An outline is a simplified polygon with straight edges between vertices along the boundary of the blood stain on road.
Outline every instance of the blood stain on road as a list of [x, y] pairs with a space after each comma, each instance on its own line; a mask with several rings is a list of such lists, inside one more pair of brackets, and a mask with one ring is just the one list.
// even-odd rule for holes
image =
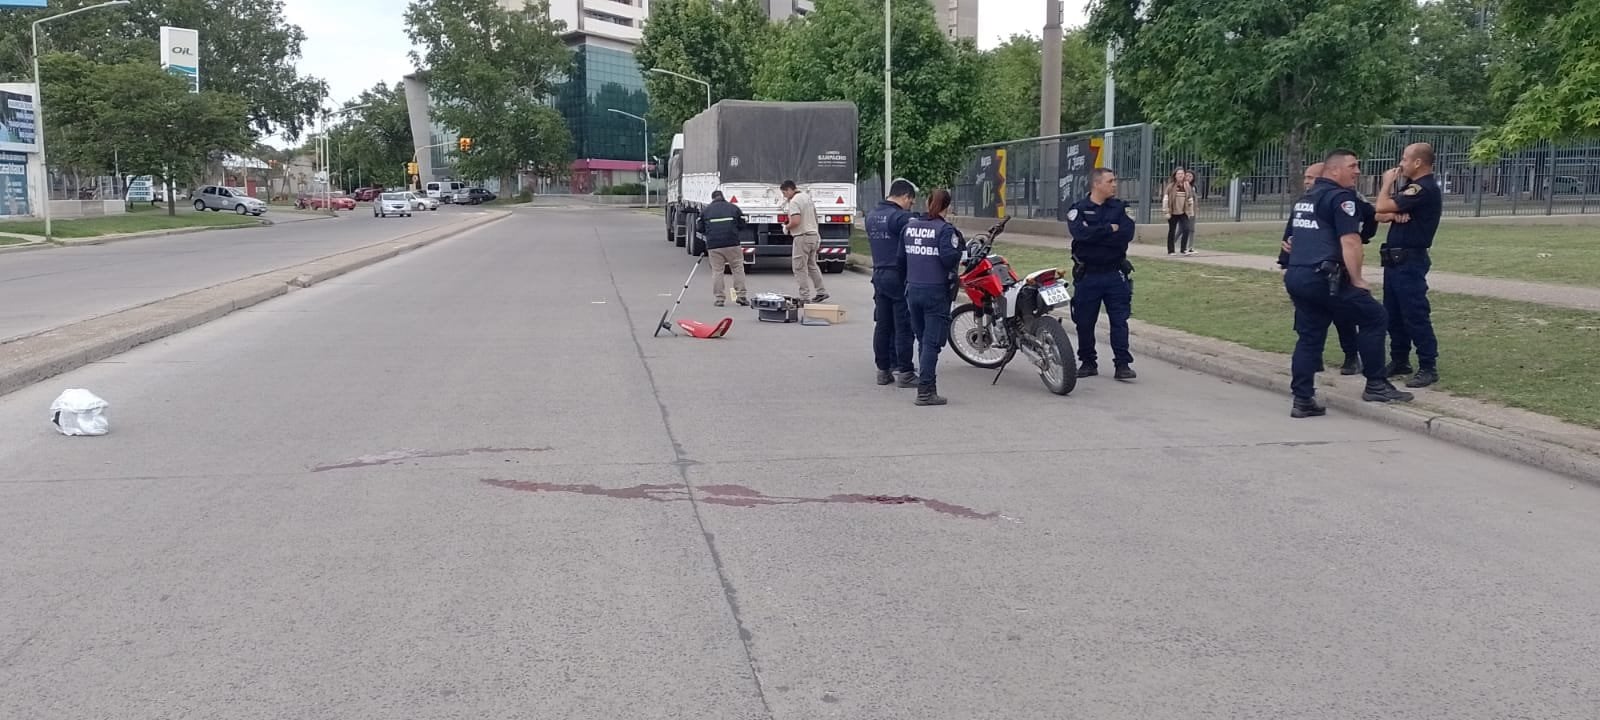
[[[769, 496], [751, 488], [735, 485], [709, 485], [697, 487], [695, 499], [703, 503], [736, 507], [749, 507], [777, 505], [821, 504], [920, 505], [940, 514], [969, 519], [988, 520], [1002, 517], [998, 512], [982, 513], [967, 507], [937, 500], [907, 495], [896, 496], [856, 494], [837, 494], [820, 497]], [[483, 478], [482, 483], [496, 487], [526, 492], [564, 493], [658, 502], [683, 502], [691, 499], [687, 487], [682, 485], [644, 484], [621, 488], [607, 488], [590, 484], [565, 484]]]
[[549, 447], [536, 448], [522, 447], [505, 448], [487, 447], [434, 451], [411, 449], [398, 450], [360, 457], [336, 464], [318, 466], [311, 468], [311, 472], [321, 472], [345, 469], [354, 469], [387, 465], [409, 460], [458, 457], [481, 454], [531, 453], [549, 451]]

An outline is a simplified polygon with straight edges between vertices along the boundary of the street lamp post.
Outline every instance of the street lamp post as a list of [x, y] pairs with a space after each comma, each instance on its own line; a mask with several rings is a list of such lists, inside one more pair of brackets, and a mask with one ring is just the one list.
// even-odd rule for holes
[[646, 172], [644, 186], [645, 209], [649, 209], [649, 180], [648, 171], [649, 161], [648, 130], [648, 123], [647, 119], [638, 115], [615, 109], [608, 108], [608, 111], [614, 113], [636, 119], [642, 122], [644, 127], [643, 135], [644, 139], [643, 147], [644, 151], [642, 163]]
[[34, 90], [34, 115], [35, 133], [39, 148], [43, 195], [45, 230], [45, 239], [50, 241], [52, 234], [52, 217], [50, 204], [51, 186], [45, 151], [44, 113], [42, 107], [42, 84], [40, 79], [38, 43], [39, 26], [46, 22], [97, 9], [117, 6], [128, 5], [130, 0], [112, 0], [98, 4], [84, 7], [35, 20], [31, 23], [32, 39], [32, 63]]
[[324, 177], [324, 195], [325, 209], [332, 215], [337, 215], [331, 204], [331, 185], [333, 177], [331, 170], [331, 130], [328, 119], [333, 116], [339, 116], [358, 110], [367, 109], [371, 105], [358, 105], [337, 110], [330, 113], [324, 110], [323, 115], [322, 132], [318, 145], [318, 150], [322, 157], [322, 165]]
[[711, 105], [711, 87], [710, 83], [704, 80], [673, 71], [660, 68], [651, 68], [648, 72], [668, 75], [701, 84], [705, 87], [706, 97], [706, 107], [708, 110]]

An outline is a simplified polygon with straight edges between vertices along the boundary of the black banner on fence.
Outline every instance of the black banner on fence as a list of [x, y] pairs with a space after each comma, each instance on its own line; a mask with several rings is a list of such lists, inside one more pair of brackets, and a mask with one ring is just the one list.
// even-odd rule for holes
[[1072, 205], [1088, 193], [1090, 174], [1095, 166], [1095, 156], [1097, 150], [1091, 137], [1074, 141], [1064, 141], [1060, 144], [1057, 219], [1063, 222], [1067, 221], [1067, 213]]

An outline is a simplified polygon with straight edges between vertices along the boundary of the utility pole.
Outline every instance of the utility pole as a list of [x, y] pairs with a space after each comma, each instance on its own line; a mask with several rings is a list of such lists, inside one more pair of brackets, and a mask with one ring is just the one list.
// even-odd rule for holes
[[[1043, 37], [1041, 77], [1040, 136], [1048, 137], [1060, 134], [1061, 102], [1062, 31], [1061, 24], [1061, 0], [1045, 0], [1046, 10]], [[1053, 208], [1068, 201], [1059, 185], [1059, 140], [1046, 140], [1041, 143], [1039, 163], [1040, 176], [1034, 184], [1037, 189], [1033, 204], [1036, 210]]]

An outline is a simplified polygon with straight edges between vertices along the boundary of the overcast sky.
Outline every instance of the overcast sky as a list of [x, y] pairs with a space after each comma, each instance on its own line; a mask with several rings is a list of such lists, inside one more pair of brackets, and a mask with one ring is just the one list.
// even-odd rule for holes
[[[411, 46], [405, 34], [403, 16], [404, 0], [284, 0], [285, 16], [305, 31], [307, 39], [302, 48], [301, 71], [328, 80], [330, 88], [330, 106], [336, 107], [378, 83], [393, 84], [413, 68], [407, 56]], [[980, 0], [980, 47], [992, 47], [1013, 34], [1023, 33], [1042, 34], [1044, 0]], [[1085, 1], [1065, 0], [1065, 27], [1083, 24]]]

